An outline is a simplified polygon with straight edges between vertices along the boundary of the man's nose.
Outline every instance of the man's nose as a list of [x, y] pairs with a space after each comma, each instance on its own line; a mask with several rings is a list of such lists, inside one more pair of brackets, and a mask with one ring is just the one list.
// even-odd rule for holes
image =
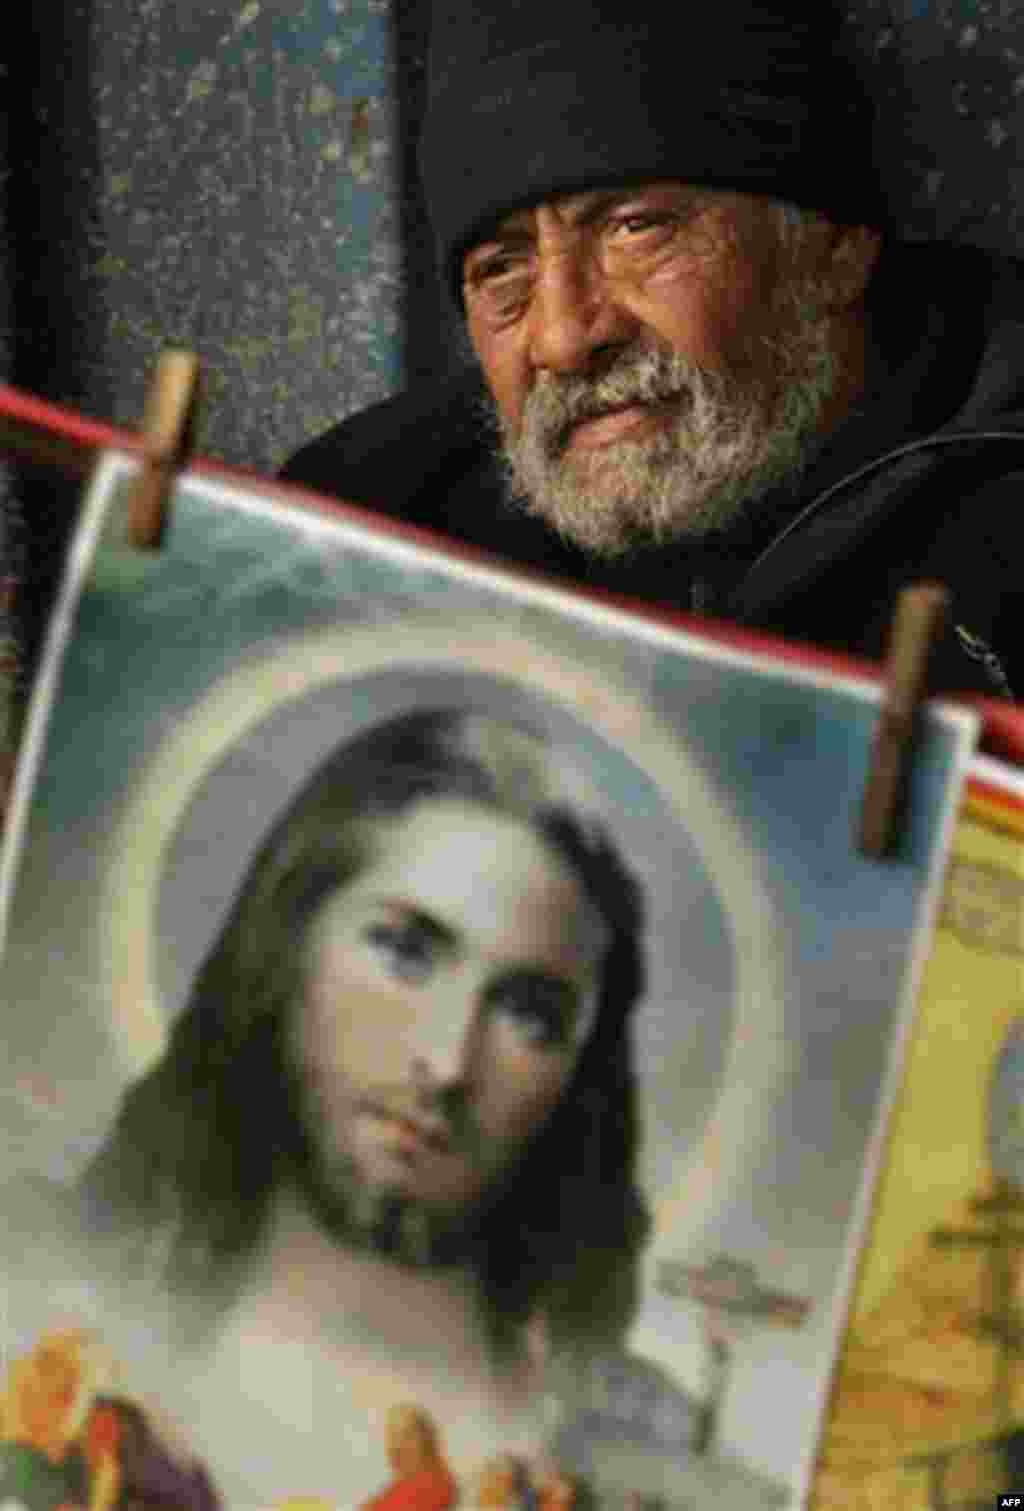
[[534, 370], [566, 373], [583, 371], [591, 366], [596, 352], [603, 348], [626, 344], [635, 334], [637, 323], [614, 297], [614, 290], [596, 263], [582, 247], [574, 245], [540, 253], [530, 312], [530, 359]]
[[437, 1090], [457, 1084], [465, 1077], [475, 1038], [479, 1028], [481, 993], [476, 981], [460, 974], [440, 983], [421, 1004], [409, 1036], [412, 1075], [420, 1089]]

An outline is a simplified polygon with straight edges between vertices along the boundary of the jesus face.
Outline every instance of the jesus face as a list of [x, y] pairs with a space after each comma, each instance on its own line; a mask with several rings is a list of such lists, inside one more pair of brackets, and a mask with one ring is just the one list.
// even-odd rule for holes
[[593, 1015], [605, 933], [573, 872], [530, 828], [485, 809], [454, 800], [422, 801], [381, 831], [370, 863], [321, 907], [309, 934], [307, 986], [291, 1049], [300, 1077], [305, 1123], [317, 1156], [319, 1190], [326, 1202], [336, 1201], [346, 1229], [369, 1235], [391, 1221], [389, 1243], [409, 1257], [436, 1232], [462, 1223], [545, 1123], [565, 1090]]

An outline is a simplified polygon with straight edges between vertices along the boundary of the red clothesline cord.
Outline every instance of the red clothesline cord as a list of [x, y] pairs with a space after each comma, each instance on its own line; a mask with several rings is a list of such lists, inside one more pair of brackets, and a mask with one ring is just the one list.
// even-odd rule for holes
[[23, 392], [8, 385], [0, 384], [0, 446], [30, 461], [56, 465], [78, 476], [85, 476], [94, 464], [98, 451], [111, 448], [137, 455], [143, 448], [142, 438], [128, 431], [85, 418], [71, 410]]

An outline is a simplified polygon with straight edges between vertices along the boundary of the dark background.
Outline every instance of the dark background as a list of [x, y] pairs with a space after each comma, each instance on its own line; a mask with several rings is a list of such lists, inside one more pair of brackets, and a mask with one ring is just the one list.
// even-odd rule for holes
[[[206, 384], [198, 447], [209, 455], [271, 471], [303, 440], [355, 409], [397, 390], [408, 377], [446, 367], [452, 350], [415, 177], [413, 144], [422, 98], [428, 3], [416, 0], [32, 0], [2, 78], [8, 104], [0, 354], [8, 381], [99, 418], [135, 424], [154, 357], [164, 343], [186, 344], [201, 352]], [[847, 6], [851, 39], [879, 108], [875, 161], [897, 225], [907, 236], [951, 238], [1014, 253], [1021, 243], [1024, 197], [1019, 170], [1024, 104], [1024, 18], [1017, 0], [859, 0]], [[21, 475], [6, 485], [1, 559], [20, 582], [17, 617], [31, 659], [75, 501], [75, 489]]]

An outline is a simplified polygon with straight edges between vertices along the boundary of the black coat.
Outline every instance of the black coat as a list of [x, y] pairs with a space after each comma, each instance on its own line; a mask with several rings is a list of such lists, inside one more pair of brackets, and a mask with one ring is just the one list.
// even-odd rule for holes
[[477, 373], [417, 385], [356, 415], [302, 448], [282, 471], [286, 479], [440, 532], [561, 579], [736, 622], [818, 645], [876, 658], [882, 656], [896, 592], [910, 580], [941, 580], [953, 591], [950, 623], [931, 668], [934, 689], [1024, 694], [1024, 573], [1019, 560], [1024, 512], [1024, 264], [967, 247], [893, 242], [884, 248], [869, 287], [867, 379], [864, 398], [804, 474], [796, 499], [791, 491], [764, 500], [745, 535], [717, 548], [662, 547], [613, 563], [590, 559], [505, 501], [500, 477], [478, 406], [481, 380]]

